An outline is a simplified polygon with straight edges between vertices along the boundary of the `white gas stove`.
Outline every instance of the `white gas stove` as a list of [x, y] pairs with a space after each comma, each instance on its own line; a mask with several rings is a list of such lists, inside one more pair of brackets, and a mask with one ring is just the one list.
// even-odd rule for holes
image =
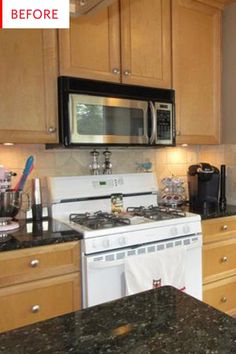
[[[53, 177], [48, 180], [51, 202], [51, 214], [53, 218], [57, 219], [83, 234], [82, 249], [83, 290], [83, 302], [85, 307], [118, 298], [125, 295], [124, 272], [123, 266], [127, 257], [157, 253], [166, 249], [175, 248], [180, 246], [187, 249], [188, 266], [186, 270], [187, 292], [196, 297], [201, 299], [202, 283], [201, 266], [201, 250], [202, 240], [200, 216], [190, 213], [185, 213], [174, 208], [170, 209], [157, 206], [157, 200], [158, 188], [155, 175], [151, 173], [141, 173], [139, 174], [131, 174], [67, 177]], [[112, 213], [114, 196], [119, 196], [122, 201], [123, 210], [118, 214]], [[118, 277], [109, 291], [104, 281], [113, 278]]]

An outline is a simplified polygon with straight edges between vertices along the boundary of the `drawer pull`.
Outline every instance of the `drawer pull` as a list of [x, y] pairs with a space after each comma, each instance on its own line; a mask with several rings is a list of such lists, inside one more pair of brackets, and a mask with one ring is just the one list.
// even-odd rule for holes
[[226, 303], [227, 301], [227, 299], [224, 295], [221, 299], [222, 304], [223, 303]]
[[38, 305], [34, 305], [33, 307], [32, 305], [31, 312], [34, 313], [38, 313], [40, 310], [40, 306]]
[[225, 263], [228, 262], [228, 257], [227, 256], [223, 256], [221, 259], [221, 263]]
[[30, 266], [33, 268], [35, 268], [39, 266], [39, 260], [35, 259], [35, 260], [30, 261]]
[[228, 225], [223, 225], [222, 227], [222, 231], [227, 231], [228, 229]]

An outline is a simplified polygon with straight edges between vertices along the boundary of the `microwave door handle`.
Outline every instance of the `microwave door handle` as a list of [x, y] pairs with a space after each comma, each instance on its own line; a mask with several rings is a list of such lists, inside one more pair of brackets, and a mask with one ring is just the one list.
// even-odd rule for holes
[[150, 144], [154, 144], [156, 142], [157, 134], [157, 116], [156, 112], [155, 107], [152, 101], [148, 102], [150, 103], [151, 115], [152, 126], [152, 130], [150, 138]]

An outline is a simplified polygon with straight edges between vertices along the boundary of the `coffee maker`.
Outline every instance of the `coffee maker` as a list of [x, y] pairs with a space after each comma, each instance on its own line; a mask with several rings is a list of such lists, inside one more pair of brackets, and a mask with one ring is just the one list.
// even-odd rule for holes
[[219, 198], [219, 193], [220, 173], [218, 168], [207, 163], [200, 163], [195, 165], [191, 165], [188, 169], [188, 180], [189, 196], [190, 210], [197, 213], [204, 214], [217, 210], [218, 206]]

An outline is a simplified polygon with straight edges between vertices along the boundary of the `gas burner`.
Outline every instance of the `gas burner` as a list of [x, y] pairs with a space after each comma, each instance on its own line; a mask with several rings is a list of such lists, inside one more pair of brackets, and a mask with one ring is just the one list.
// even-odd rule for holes
[[129, 225], [131, 221], [127, 218], [120, 217], [117, 215], [111, 214], [106, 212], [98, 211], [93, 214], [87, 213], [82, 214], [78, 214], [74, 213], [70, 214], [69, 219], [70, 221], [80, 225], [82, 225], [89, 228], [94, 230], [99, 229], [110, 228], [118, 226], [122, 226]]
[[185, 217], [186, 215], [187, 214], [180, 209], [173, 208], [160, 206], [156, 206], [150, 205], [150, 206], [146, 208], [142, 206], [138, 207], [131, 207], [127, 208], [127, 212], [134, 216], [142, 216], [150, 219], [157, 220], [162, 220], [176, 218], [181, 217]]

